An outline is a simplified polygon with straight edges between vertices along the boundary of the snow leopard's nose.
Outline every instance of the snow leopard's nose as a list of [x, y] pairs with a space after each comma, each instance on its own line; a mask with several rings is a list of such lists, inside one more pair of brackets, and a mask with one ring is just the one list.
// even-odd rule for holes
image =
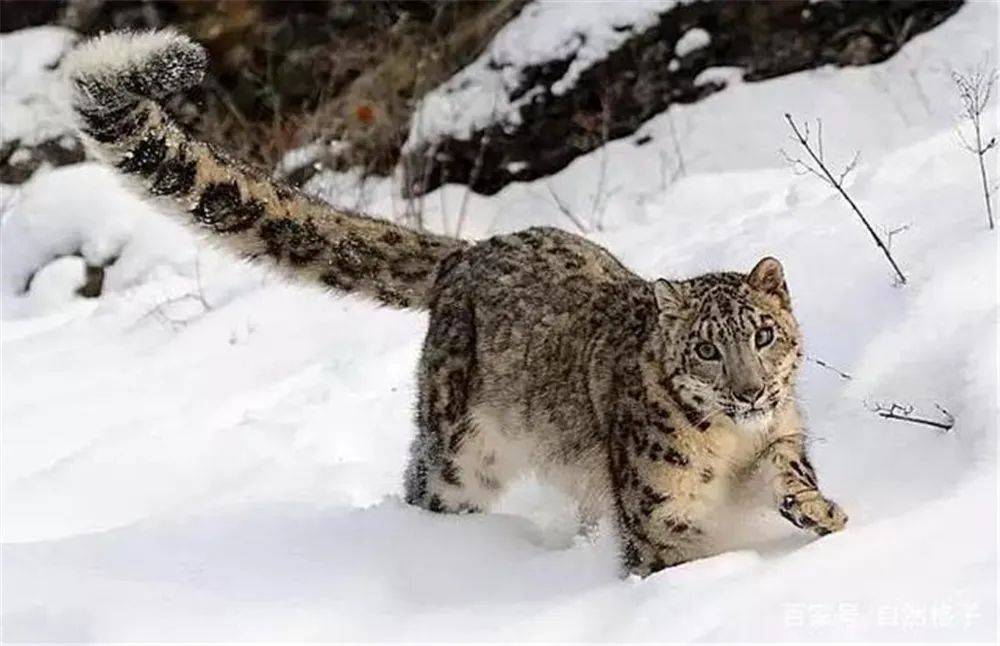
[[752, 405], [758, 402], [764, 394], [765, 388], [761, 385], [756, 383], [747, 385], [734, 389], [733, 394], [738, 401]]

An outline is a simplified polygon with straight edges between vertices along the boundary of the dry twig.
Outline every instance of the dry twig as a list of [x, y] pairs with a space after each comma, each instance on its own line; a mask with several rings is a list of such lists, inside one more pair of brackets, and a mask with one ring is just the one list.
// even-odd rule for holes
[[912, 226], [909, 223], [890, 229], [886, 227], [882, 227], [883, 235], [884, 235], [887, 248], [891, 249], [893, 237], [906, 231]]
[[936, 420], [925, 417], [914, 415], [915, 409], [914, 405], [904, 405], [896, 402], [884, 403], [875, 402], [868, 405], [869, 410], [883, 418], [930, 426], [947, 431], [954, 427], [955, 417], [946, 409], [935, 403], [935, 407], [941, 415], [942, 420]]
[[556, 193], [549, 182], [546, 182], [545, 185], [549, 193], [556, 205], [559, 211], [565, 215], [579, 230], [581, 233], [585, 234], [589, 231], [578, 217], [574, 215], [568, 206]]
[[820, 359], [812, 356], [807, 356], [806, 359], [811, 362], [825, 369], [834, 373], [843, 380], [852, 380], [853, 378], [851, 375]]

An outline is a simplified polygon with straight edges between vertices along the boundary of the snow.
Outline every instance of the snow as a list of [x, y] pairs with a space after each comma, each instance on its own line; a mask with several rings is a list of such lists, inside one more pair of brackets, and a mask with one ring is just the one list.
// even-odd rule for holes
[[[681, 276], [716, 269], [747, 269], [764, 254], [782, 259], [810, 356], [852, 375], [850, 381], [808, 361], [799, 385], [822, 487], [851, 514], [847, 530], [818, 540], [797, 531], [756, 496], [733, 504], [738, 531], [719, 540], [719, 554], [641, 580], [616, 578], [614, 543], [607, 525], [591, 540], [576, 536], [567, 501], [537, 482], [524, 482], [494, 514], [449, 517], [409, 508], [399, 500], [402, 468], [413, 427], [414, 370], [427, 317], [288, 283], [218, 253], [125, 192], [112, 173], [92, 163], [43, 171], [14, 195], [5, 195], [0, 235], [3, 641], [804, 641], [995, 641], [997, 616], [997, 233], [988, 233], [974, 158], [959, 146], [953, 131], [957, 102], [948, 70], [977, 62], [996, 41], [997, 5], [971, 2], [943, 26], [919, 37], [884, 65], [854, 69], [821, 69], [761, 83], [743, 84], [650, 121], [641, 131], [655, 139], [643, 147], [623, 139], [582, 158], [552, 178], [514, 185], [487, 199], [450, 185], [424, 199], [426, 221], [437, 230], [454, 231], [467, 196], [463, 235], [473, 238], [541, 222], [574, 228], [552, 199], [555, 193], [597, 239], [644, 276]], [[804, 120], [823, 117], [827, 159], [847, 161], [857, 147], [864, 153], [848, 189], [878, 228], [911, 225], [891, 246], [909, 282], [894, 287], [890, 268], [842, 200], [811, 176], [796, 176], [783, 166], [776, 149], [794, 150], [781, 116], [787, 110]], [[313, 186], [332, 199], [385, 214], [402, 212], [387, 180], [353, 190], [346, 174]], [[866, 408], [874, 401], [908, 403], [930, 417], [939, 403], [958, 420], [951, 432], [881, 419]], [[96, 264], [120, 256], [107, 270], [106, 294], [95, 301], [75, 296], [84, 261]], [[677, 159], [671, 131], [684, 154], [684, 171], [671, 180]], [[997, 134], [997, 105], [986, 122], [989, 136]]]
[[71, 47], [76, 38], [74, 32], [60, 27], [39, 27], [0, 35], [0, 115], [0, 143], [18, 139], [26, 146], [59, 136], [71, 130], [72, 124], [66, 89], [56, 72], [51, 69]]
[[711, 42], [711, 36], [707, 31], [701, 28], [692, 28], [685, 32], [675, 45], [674, 52], [677, 57], [683, 57], [694, 51], [707, 47]]

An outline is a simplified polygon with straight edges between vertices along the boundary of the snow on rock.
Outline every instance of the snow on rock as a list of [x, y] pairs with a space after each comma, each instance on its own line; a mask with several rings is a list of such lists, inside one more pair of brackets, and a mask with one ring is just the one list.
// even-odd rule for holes
[[[87, 164], [38, 175], [6, 207], [0, 228], [2, 301], [0, 383], [3, 636], [6, 641], [777, 641], [996, 641], [997, 237], [987, 230], [974, 160], [955, 141], [948, 69], [981, 60], [983, 45], [995, 42], [996, 4], [971, 2], [942, 27], [915, 39], [905, 53], [875, 68], [814, 71], [734, 89], [648, 123], [649, 144], [618, 141], [576, 161], [558, 175], [483, 198], [451, 185], [423, 199], [428, 226], [473, 237], [540, 223], [574, 229], [565, 208], [598, 240], [643, 275], [677, 277], [718, 269], [748, 269], [764, 254], [781, 258], [808, 347], [800, 388], [822, 486], [852, 516], [847, 531], [817, 540], [791, 527], [771, 509], [765, 495], [734, 503], [731, 532], [717, 541], [720, 554], [639, 580], [618, 580], [612, 536], [606, 525], [593, 541], [575, 537], [565, 502], [534, 481], [524, 482], [494, 514], [455, 516], [430, 514], [400, 503], [401, 475], [413, 429], [414, 370], [427, 317], [280, 281], [216, 253], [133, 197], [105, 170]], [[789, 145], [781, 114], [787, 110], [801, 118], [824, 117], [827, 160], [848, 159], [856, 146], [864, 149], [849, 190], [879, 229], [910, 224], [891, 247], [910, 282], [894, 287], [890, 268], [848, 208], [825, 185], [782, 167], [776, 148]], [[67, 297], [79, 261], [47, 259], [76, 250], [95, 260], [111, 250], [121, 258], [108, 268], [108, 292], [95, 302]], [[876, 401], [905, 403], [932, 417], [941, 405], [957, 418], [952, 431], [880, 419], [866, 407]], [[345, 181], [334, 199], [378, 213], [395, 213], [390, 182], [371, 183], [351, 194]], [[56, 296], [35, 301], [18, 288], [38, 268]], [[687, 172], [672, 177], [671, 131], [684, 152]], [[998, 109], [993, 105], [986, 135], [996, 136]], [[811, 360], [819, 358], [851, 376], [847, 380]]]
[[495, 36], [483, 54], [446, 83], [426, 95], [411, 125], [411, 131], [404, 150], [411, 150], [424, 141], [433, 141], [443, 136], [467, 138], [472, 131], [496, 121], [517, 123], [519, 107], [533, 98], [530, 91], [511, 101], [511, 92], [520, 85], [522, 69], [554, 60], [570, 60], [563, 76], [551, 86], [553, 93], [560, 94], [572, 86], [583, 71], [635, 34], [654, 24], [657, 16], [678, 4], [678, 0], [632, 0], [628, 2], [605, 0], [572, 3], [555, 0], [543, 0], [529, 4]]
[[677, 57], [683, 57], [694, 51], [707, 47], [711, 42], [711, 36], [707, 31], [701, 28], [692, 28], [685, 32], [675, 45], [674, 52]]
[[76, 40], [77, 35], [70, 30], [58, 27], [45, 26], [0, 35], [0, 115], [0, 143], [20, 139], [22, 146], [33, 145], [69, 132], [72, 124], [66, 89], [55, 67]]

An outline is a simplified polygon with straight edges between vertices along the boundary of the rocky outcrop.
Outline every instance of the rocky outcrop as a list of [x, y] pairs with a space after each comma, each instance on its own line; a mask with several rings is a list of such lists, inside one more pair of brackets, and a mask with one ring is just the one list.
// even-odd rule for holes
[[[691, 103], [725, 88], [721, 81], [699, 82], [700, 73], [714, 66], [742, 67], [746, 81], [758, 81], [823, 65], [854, 66], [881, 62], [899, 51], [910, 38], [941, 23], [958, 9], [961, 3], [953, 0], [885, 1], [858, 2], [786, 0], [778, 2], [696, 2], [681, 4], [662, 14], [655, 25], [633, 36], [602, 61], [587, 69], [571, 89], [558, 93], [552, 90], [572, 61], [572, 56], [521, 70], [521, 83], [511, 91], [511, 98], [531, 92], [534, 99], [521, 107], [516, 124], [496, 123], [474, 132], [468, 139], [446, 138], [417, 147], [408, 162], [425, 181], [411, 188], [416, 192], [430, 191], [445, 182], [470, 184], [477, 193], [493, 194], [512, 181], [526, 181], [552, 174], [605, 142], [633, 134], [639, 126], [674, 103]], [[687, 33], [691, 43], [681, 42]]]

